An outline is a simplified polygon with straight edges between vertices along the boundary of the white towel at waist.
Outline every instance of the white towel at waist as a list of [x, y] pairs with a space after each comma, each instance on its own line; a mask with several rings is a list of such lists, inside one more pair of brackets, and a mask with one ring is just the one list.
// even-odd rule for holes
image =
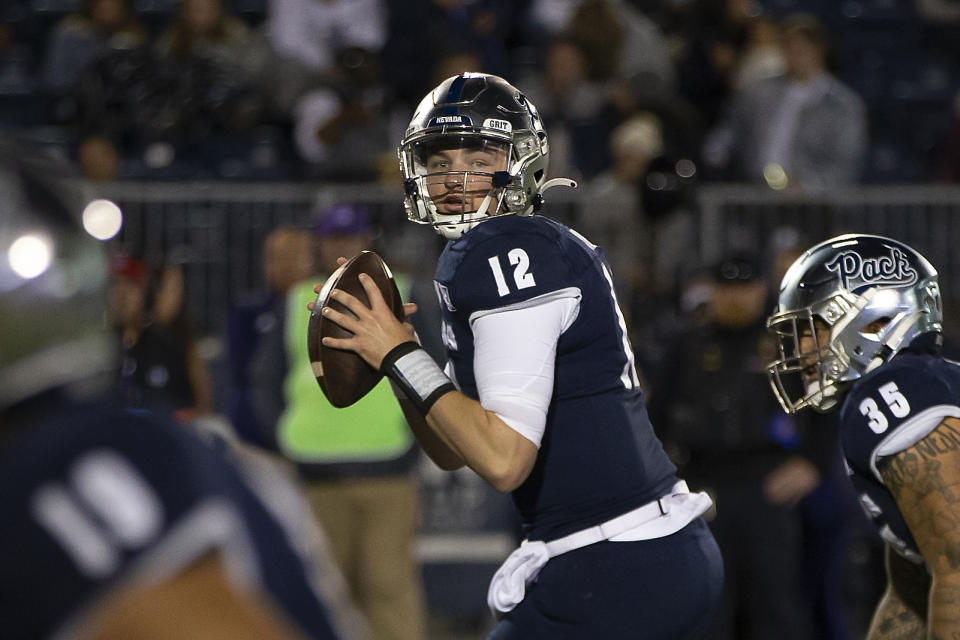
[[627, 542], [658, 538], [671, 534], [681, 529], [711, 506], [713, 500], [704, 492], [690, 493], [684, 481], [679, 481], [667, 495], [605, 522], [573, 533], [550, 542], [525, 540], [511, 553], [493, 576], [488, 590], [487, 603], [494, 615], [501, 615], [511, 610], [524, 599], [527, 586], [534, 582], [542, 568], [549, 559], [578, 548], [601, 541]]

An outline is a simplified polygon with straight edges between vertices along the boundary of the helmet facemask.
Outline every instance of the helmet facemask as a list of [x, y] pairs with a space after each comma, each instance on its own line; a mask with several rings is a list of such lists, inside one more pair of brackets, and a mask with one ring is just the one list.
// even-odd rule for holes
[[416, 222], [433, 225], [438, 232], [448, 238], [456, 238], [486, 218], [511, 213], [517, 213], [529, 208], [523, 195], [524, 180], [522, 170], [528, 159], [518, 155], [518, 146], [510, 139], [470, 133], [425, 135], [411, 140], [400, 147], [400, 162], [404, 177], [408, 218]]
[[774, 392], [784, 410], [790, 415], [808, 406], [820, 412], [827, 412], [834, 408], [839, 400], [841, 390], [845, 385], [843, 378], [850, 365], [843, 352], [836, 349], [831, 338], [835, 331], [830, 322], [808, 307], [803, 309], [776, 314], [768, 320], [767, 326], [778, 338], [778, 358], [767, 366], [767, 372]]
[[[546, 132], [536, 108], [523, 93], [502, 78], [488, 74], [467, 72], [446, 79], [423, 98], [414, 113], [398, 151], [405, 192], [405, 208], [410, 221], [433, 225], [438, 232], [454, 240], [486, 218], [507, 214], [532, 215], [543, 205], [543, 192], [555, 186], [577, 187], [576, 182], [566, 178], [547, 179], [549, 148]], [[498, 160], [494, 166], [468, 164], [448, 167], [428, 166], [430, 155], [440, 150], [479, 150], [497, 150]], [[452, 194], [458, 190], [463, 196], [460, 201]]]
[[[858, 295], [846, 290], [805, 308], [773, 314], [766, 325], [778, 336], [779, 356], [767, 369], [774, 392], [786, 412], [793, 413], [808, 406], [820, 412], [827, 412], [835, 408], [851, 384], [862, 376], [893, 357], [920, 335], [934, 327], [939, 330], [939, 292], [935, 281], [928, 281], [915, 288], [905, 289], [874, 287]], [[917, 290], [928, 292], [922, 301], [917, 300]]]

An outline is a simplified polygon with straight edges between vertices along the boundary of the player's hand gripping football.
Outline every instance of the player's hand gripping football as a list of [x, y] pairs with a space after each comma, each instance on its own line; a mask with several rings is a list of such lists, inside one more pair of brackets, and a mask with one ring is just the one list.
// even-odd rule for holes
[[[353, 315], [342, 313], [327, 306], [322, 309], [323, 316], [334, 322], [354, 335], [349, 338], [323, 338], [323, 345], [330, 348], [350, 350], [356, 353], [372, 367], [379, 370], [383, 359], [396, 345], [416, 339], [412, 325], [408, 322], [401, 323], [396, 317], [373, 280], [366, 274], [360, 274], [359, 279], [371, 303], [369, 307], [352, 295], [341, 290], [330, 291], [330, 297], [344, 305]], [[417, 311], [417, 305], [413, 303], [403, 303], [404, 317], [408, 318]], [[316, 293], [320, 292], [324, 284], [317, 284], [314, 289]], [[343, 265], [347, 260], [341, 256], [337, 263]], [[311, 302], [307, 306], [311, 311], [315, 303]]]

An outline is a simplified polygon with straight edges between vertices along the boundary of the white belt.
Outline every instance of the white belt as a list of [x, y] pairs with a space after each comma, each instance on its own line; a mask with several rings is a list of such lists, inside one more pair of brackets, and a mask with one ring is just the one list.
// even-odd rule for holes
[[[524, 540], [518, 548], [511, 553], [494, 575], [489, 586], [487, 597], [488, 606], [495, 615], [508, 612], [523, 600], [527, 586], [535, 581], [542, 568], [550, 558], [598, 542], [622, 536], [623, 540], [639, 540], [660, 537], [675, 532], [708, 509], [713, 502], [706, 493], [691, 494], [685, 482], [681, 480], [675, 484], [669, 494], [598, 525], [592, 526], [549, 542]], [[676, 517], [668, 517], [674, 507]], [[642, 525], [654, 524], [649, 528]]]

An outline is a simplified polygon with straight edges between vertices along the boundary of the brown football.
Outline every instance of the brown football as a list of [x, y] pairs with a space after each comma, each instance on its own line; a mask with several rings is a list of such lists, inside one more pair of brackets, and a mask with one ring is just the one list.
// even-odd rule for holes
[[343, 305], [329, 297], [330, 292], [337, 289], [347, 292], [369, 306], [369, 300], [358, 278], [358, 274], [365, 273], [371, 277], [397, 318], [403, 320], [403, 303], [392, 273], [380, 256], [371, 251], [363, 251], [337, 269], [325, 283], [312, 310], [308, 328], [308, 351], [314, 374], [321, 389], [334, 407], [342, 408], [353, 404], [369, 392], [382, 379], [382, 374], [370, 366], [353, 352], [325, 347], [321, 341], [323, 337], [343, 338], [353, 335], [321, 314], [324, 305], [344, 313], [350, 313]]

